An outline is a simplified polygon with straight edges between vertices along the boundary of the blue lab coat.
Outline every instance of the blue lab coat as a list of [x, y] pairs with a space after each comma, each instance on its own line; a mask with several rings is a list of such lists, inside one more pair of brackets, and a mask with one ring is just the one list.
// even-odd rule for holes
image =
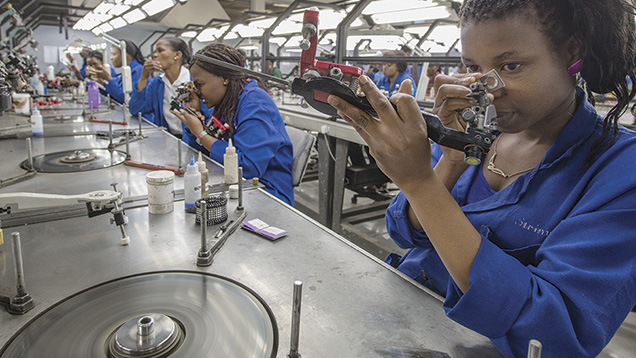
[[[105, 89], [111, 96], [111, 98], [119, 103], [124, 103], [124, 95], [122, 83], [122, 75], [116, 73], [111, 67], [111, 80], [107, 83], [104, 84]], [[136, 89], [136, 87], [143, 69], [143, 64], [139, 63], [135, 58], [130, 64], [132, 83], [133, 89]]]
[[[578, 96], [580, 104], [575, 114], [558, 136], [538, 166], [502, 190], [475, 202], [468, 202], [469, 193], [482, 171], [482, 166], [472, 166], [463, 173], [451, 193], [483, 239], [469, 274], [470, 287], [463, 295], [449, 275], [424, 231], [415, 231], [407, 219], [407, 201], [402, 194], [397, 195], [386, 212], [386, 223], [389, 234], [400, 247], [410, 250], [402, 257], [392, 253], [386, 261], [414, 279], [445, 295], [444, 309], [450, 318], [467, 327], [488, 337], [506, 357], [526, 357], [529, 339], [538, 339], [542, 344], [545, 357], [594, 357], [607, 344], [636, 302], [636, 159], [636, 134], [620, 126], [619, 139], [611, 148], [605, 149], [589, 168], [585, 168], [585, 161], [592, 144], [602, 133], [602, 120], [580, 90]], [[433, 163], [440, 159], [441, 153], [439, 146], [434, 146]]]
[[404, 73], [400, 72], [392, 86], [389, 86], [390, 82], [389, 78], [385, 76], [378, 80], [377, 86], [380, 90], [384, 90], [389, 92], [389, 97], [396, 93], [397, 93], [396, 88], [396, 84], [401, 85], [404, 80], [409, 79], [412, 84], [412, 88], [411, 95], [414, 96], [416, 92], [416, 86], [415, 82], [411, 77]]
[[[234, 118], [235, 129], [232, 139], [238, 155], [238, 163], [243, 169], [244, 178], [258, 177], [267, 191], [290, 205], [294, 204], [294, 195], [292, 181], [292, 165], [293, 161], [292, 144], [286, 130], [283, 120], [275, 103], [266, 91], [259, 87], [256, 81], [252, 80], [246, 84], [240, 95]], [[218, 140], [211, 146], [210, 157], [219, 163], [223, 163], [223, 156], [228, 145], [226, 140]], [[187, 143], [196, 148], [203, 148], [196, 143], [196, 137], [186, 128], [184, 132], [184, 139]], [[219, 121], [225, 122], [224, 118]]]

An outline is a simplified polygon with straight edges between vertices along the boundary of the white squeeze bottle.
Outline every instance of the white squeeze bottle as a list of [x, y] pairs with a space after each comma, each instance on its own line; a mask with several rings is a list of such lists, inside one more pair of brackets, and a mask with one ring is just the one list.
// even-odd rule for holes
[[235, 147], [233, 147], [231, 138], [229, 139], [225, 154], [224, 155], [224, 171], [225, 183], [229, 185], [233, 184], [237, 184], [239, 179], [238, 176], [238, 157], [235, 150]]
[[35, 136], [39, 136], [37, 137], [43, 136], [43, 120], [39, 110], [37, 106], [34, 106], [32, 113], [30, 117], [30, 120], [32, 124], [32, 135]]
[[198, 167], [198, 170], [201, 175], [201, 198], [207, 198], [208, 194], [207, 189], [207, 185], [209, 178], [209, 172], [207, 169], [206, 164], [202, 159], [202, 155], [200, 151], [198, 154], [198, 158], [196, 163]]
[[187, 165], [186, 170], [184, 177], [185, 212], [196, 212], [195, 202], [200, 198], [201, 175], [198, 170], [197, 166], [194, 159], [194, 154], [191, 157], [191, 162]]

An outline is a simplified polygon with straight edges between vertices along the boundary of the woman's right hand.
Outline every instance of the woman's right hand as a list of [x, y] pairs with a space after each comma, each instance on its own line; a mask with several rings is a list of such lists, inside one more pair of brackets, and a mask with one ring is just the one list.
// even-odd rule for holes
[[[483, 76], [479, 73], [471, 73], [469, 74], [443, 75], [441, 74], [435, 78], [434, 86], [436, 94], [432, 113], [438, 115], [445, 127], [459, 131], [465, 132], [467, 124], [462, 118], [462, 111], [472, 106], [472, 98], [467, 96], [472, 92], [468, 86]], [[458, 164], [465, 169], [464, 162], [464, 153], [461, 151], [442, 146], [443, 156], [445, 159]]]
[[143, 66], [141, 77], [143, 77], [146, 79], [150, 77], [154, 72], [158, 72], [162, 71], [162, 69], [161, 64], [157, 61], [152, 59], [152, 57], [148, 57]]

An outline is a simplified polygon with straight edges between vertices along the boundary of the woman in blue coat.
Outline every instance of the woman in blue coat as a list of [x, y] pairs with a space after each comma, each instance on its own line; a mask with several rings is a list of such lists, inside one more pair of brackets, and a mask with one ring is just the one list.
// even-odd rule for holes
[[[189, 70], [185, 66], [190, 58], [190, 51], [188, 45], [181, 39], [174, 37], [166, 37], [157, 41], [153, 55], [145, 61], [137, 86], [133, 88], [129, 105], [130, 112], [133, 116], [141, 113], [145, 118], [150, 120], [157, 125], [165, 128], [175, 136], [182, 137], [184, 125], [170, 110], [170, 102], [172, 97], [176, 95], [176, 88], [180, 85], [191, 81]], [[149, 80], [154, 72], [161, 72], [161, 74]]]
[[[377, 111], [380, 121], [334, 97], [328, 99], [365, 139], [380, 168], [401, 190], [386, 212], [387, 229], [395, 242], [409, 253], [389, 256], [389, 263], [412, 278], [445, 296], [444, 308], [448, 317], [487, 337], [507, 357], [526, 357], [530, 339], [541, 341], [545, 357], [596, 357], [610, 340], [636, 303], [636, 229], [636, 133], [618, 125], [618, 120], [636, 95], [625, 79], [636, 79], [635, 4], [633, 0], [524, 1], [464, 0], [460, 13], [462, 60], [471, 73], [453, 76], [439, 75], [435, 82], [436, 95], [433, 110], [446, 126], [460, 131], [465, 127], [460, 114], [472, 104], [470, 85], [494, 68], [506, 85], [487, 94], [496, 108], [497, 137], [480, 165], [470, 166], [464, 162], [464, 152], [429, 144], [426, 125], [416, 100], [408, 94], [406, 84], [389, 101], [363, 76], [359, 79], [361, 89]], [[592, 93], [613, 93], [618, 101], [604, 118], [598, 115], [590, 102]]]
[[[231, 138], [238, 154], [238, 163], [243, 169], [243, 176], [247, 178], [258, 177], [265, 186], [267, 191], [293, 206], [294, 198], [292, 182], [292, 145], [278, 108], [267, 92], [263, 83], [259, 80], [250, 77], [243, 72], [230, 70], [197, 60], [191, 60], [190, 67], [195, 89], [192, 93], [192, 100], [185, 105], [198, 112], [199, 97], [206, 106], [214, 109], [212, 114], [222, 122], [228, 124], [230, 128], [222, 140], [214, 138], [205, 131], [203, 117], [197, 118], [183, 111], [176, 113], [187, 127], [184, 136], [189, 143], [193, 145], [197, 142], [210, 152], [210, 157], [218, 162], [223, 163], [223, 156], [228, 145], [227, 139]], [[246, 60], [235, 48], [219, 43], [213, 43], [201, 49], [198, 54], [243, 67]]]
[[[130, 68], [133, 89], [136, 86], [141, 74], [143, 67], [142, 63], [144, 60], [140, 50], [135, 44], [128, 40], [124, 40], [126, 44], [126, 63]], [[112, 99], [119, 103], [124, 103], [124, 95], [122, 83], [122, 75], [117, 75], [113, 76], [105, 71], [101, 71], [97, 73], [97, 77], [102, 80], [106, 92], [110, 95]], [[119, 68], [123, 66], [122, 52], [119, 47], [113, 46], [111, 48], [111, 63], [114, 68]]]
[[[415, 95], [416, 88], [414, 80], [409, 75], [404, 72], [407, 70], [407, 63], [402, 61], [396, 62], [384, 62], [382, 65], [382, 73], [385, 76], [378, 80], [377, 85], [380, 90], [388, 92], [385, 95], [391, 96], [395, 93], [397, 93], [399, 88], [406, 79], [411, 80], [411, 95]], [[396, 50], [394, 51], [388, 51], [384, 53], [384, 56], [389, 57], [405, 57], [406, 53]]]

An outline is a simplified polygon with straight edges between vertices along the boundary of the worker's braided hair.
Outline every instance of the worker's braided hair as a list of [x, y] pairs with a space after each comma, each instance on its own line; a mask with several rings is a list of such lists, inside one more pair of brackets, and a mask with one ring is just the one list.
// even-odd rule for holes
[[569, 39], [574, 38], [581, 47], [581, 58], [582, 62], [581, 77], [587, 90], [589, 100], [594, 103], [592, 92], [602, 94], [611, 93], [615, 95], [617, 103], [608, 113], [604, 120], [602, 135], [592, 146], [586, 162], [589, 167], [599, 152], [614, 144], [618, 135], [618, 119], [627, 110], [630, 101], [636, 94], [636, 86], [629, 85], [628, 78], [634, 85], [636, 78], [636, 36], [634, 0], [558, 0], [465, 0], [461, 8], [460, 17], [462, 22], [475, 22], [500, 19], [511, 14], [524, 14], [530, 8], [534, 8], [539, 16], [537, 20], [543, 25], [544, 33], [556, 48], [562, 47]]
[[[214, 116], [225, 121], [230, 127], [230, 131], [234, 132], [234, 119], [240, 95], [246, 85], [250, 80], [255, 79], [261, 88], [267, 90], [267, 87], [263, 81], [258, 78], [255, 78], [241, 71], [233, 70], [221, 67], [205, 62], [197, 60], [193, 58], [190, 63], [190, 69], [195, 65], [214, 75], [221, 77], [228, 82], [226, 94], [219, 105], [214, 108]], [[242, 67], [245, 67], [245, 58], [237, 49], [222, 43], [212, 43], [197, 51], [197, 55], [201, 55]]]

